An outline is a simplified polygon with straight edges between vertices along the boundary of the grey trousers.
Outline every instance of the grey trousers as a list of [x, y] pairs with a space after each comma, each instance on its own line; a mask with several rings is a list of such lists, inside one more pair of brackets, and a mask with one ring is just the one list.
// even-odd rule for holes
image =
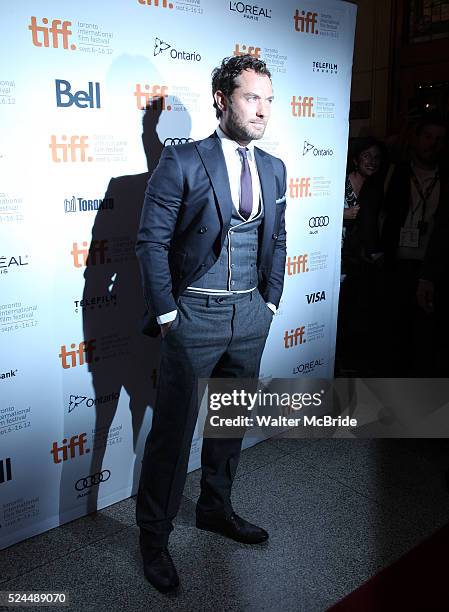
[[[152, 427], [146, 442], [136, 508], [136, 516], [143, 541], [150, 546], [166, 546], [173, 527], [172, 521], [178, 512], [186, 477], [191, 443], [199, 409], [198, 378], [254, 378], [258, 376], [261, 358], [273, 315], [257, 289], [250, 293], [219, 297], [184, 294], [178, 299], [178, 315], [162, 342], [160, 371]], [[239, 460], [242, 438], [204, 438], [201, 457], [202, 470], [201, 493], [197, 505], [197, 513], [232, 513], [231, 488]]]

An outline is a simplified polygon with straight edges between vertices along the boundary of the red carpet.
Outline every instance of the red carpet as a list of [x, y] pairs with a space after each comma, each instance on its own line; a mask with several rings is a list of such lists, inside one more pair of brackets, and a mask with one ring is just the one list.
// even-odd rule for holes
[[330, 612], [449, 612], [449, 525], [446, 525], [396, 562], [383, 570], [328, 610]]

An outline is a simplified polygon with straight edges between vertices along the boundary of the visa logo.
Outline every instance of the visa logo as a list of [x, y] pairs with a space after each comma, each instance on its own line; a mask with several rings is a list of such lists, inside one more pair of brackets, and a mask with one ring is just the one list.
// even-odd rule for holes
[[322, 292], [318, 292], [306, 295], [308, 305], [309, 304], [314, 303], [322, 301], [327, 299], [326, 298], [325, 291], [320, 291]]

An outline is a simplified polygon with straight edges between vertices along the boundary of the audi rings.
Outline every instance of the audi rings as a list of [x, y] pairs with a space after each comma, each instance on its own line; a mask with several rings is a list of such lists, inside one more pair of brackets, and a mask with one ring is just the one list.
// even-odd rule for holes
[[103, 482], [106, 482], [110, 477], [112, 473], [108, 470], [103, 470], [103, 471], [78, 480], [75, 485], [75, 490], [80, 491], [98, 485]]
[[166, 138], [164, 141], [164, 146], [171, 146], [183, 144], [190, 142], [194, 142], [195, 141], [191, 138]]
[[309, 219], [309, 226], [310, 228], [323, 227], [327, 226], [329, 223], [329, 217], [327, 216], [321, 216], [317, 217], [313, 217]]

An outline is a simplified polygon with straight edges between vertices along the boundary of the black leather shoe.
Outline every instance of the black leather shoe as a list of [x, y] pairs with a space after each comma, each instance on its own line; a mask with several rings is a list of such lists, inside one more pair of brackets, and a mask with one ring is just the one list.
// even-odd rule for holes
[[163, 593], [167, 593], [176, 589], [179, 585], [179, 578], [175, 566], [167, 548], [159, 548], [141, 547], [143, 562], [144, 574], [147, 580], [159, 591]]
[[214, 517], [203, 514], [197, 513], [196, 522], [197, 528], [207, 531], [218, 533], [236, 541], [248, 544], [256, 544], [261, 543], [267, 540], [269, 536], [265, 530], [248, 522], [232, 512], [230, 515], [226, 515], [219, 517]]

